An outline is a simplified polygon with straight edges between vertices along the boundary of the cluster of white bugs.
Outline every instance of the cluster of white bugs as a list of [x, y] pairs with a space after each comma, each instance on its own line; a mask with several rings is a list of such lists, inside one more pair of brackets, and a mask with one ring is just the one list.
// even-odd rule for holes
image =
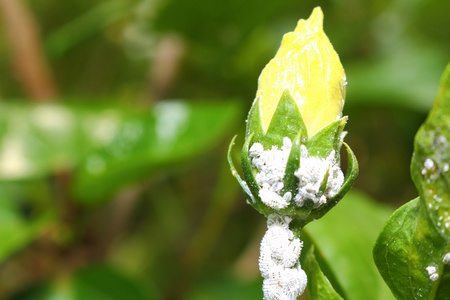
[[[299, 186], [298, 193], [294, 196], [294, 200], [297, 206], [303, 206], [306, 200], [312, 200], [316, 207], [327, 202], [327, 199], [336, 195], [343, 184], [344, 176], [342, 171], [335, 161], [336, 155], [334, 149], [326, 159], [310, 156], [306, 147], [301, 144], [300, 168], [295, 171], [294, 175], [299, 178]], [[279, 150], [277, 146], [272, 146], [271, 150], [264, 150], [263, 146], [259, 143], [254, 143], [249, 150], [249, 154], [252, 164], [258, 171], [255, 178], [260, 187], [259, 196], [264, 204], [272, 208], [279, 210], [287, 207], [290, 203], [293, 197], [291, 192], [282, 192], [284, 186], [283, 179], [292, 144], [291, 140], [286, 137], [283, 140], [283, 147]], [[328, 176], [324, 191], [320, 190], [323, 180]]]
[[[252, 164], [258, 171], [255, 177], [256, 181], [260, 188], [258, 196], [265, 205], [277, 210], [286, 208], [293, 200], [296, 206], [303, 206], [306, 200], [312, 200], [316, 207], [326, 203], [328, 199], [336, 195], [343, 184], [344, 176], [340, 168], [336, 163], [336, 154], [333, 149], [326, 159], [310, 156], [306, 147], [301, 144], [300, 153], [300, 168], [293, 173], [299, 180], [298, 191], [294, 197], [291, 192], [284, 192], [284, 184], [283, 180], [292, 146], [291, 140], [285, 136], [281, 150], [276, 145], [265, 151], [261, 143], [254, 143], [249, 150], [249, 154]], [[269, 300], [293, 300], [303, 293], [307, 284], [307, 278], [305, 272], [301, 269], [299, 258], [302, 247], [302, 243], [289, 228], [290, 218], [273, 214], [268, 217], [268, 229], [261, 243], [259, 265], [264, 281], [263, 285], [264, 299]], [[326, 178], [326, 185], [322, 185]]]
[[258, 172], [255, 178], [259, 186], [260, 186], [259, 195], [263, 203], [272, 208], [279, 210], [288, 206], [292, 198], [292, 194], [290, 192], [280, 195], [284, 186], [283, 179], [290, 151], [292, 146], [292, 141], [286, 137], [283, 140], [283, 146], [280, 151], [277, 146], [272, 146], [272, 149], [268, 150], [264, 150], [263, 146], [259, 143], [254, 143], [250, 149], [249, 154], [252, 159], [253, 166], [257, 168]]
[[264, 279], [263, 284], [264, 300], [293, 300], [303, 293], [307, 284], [307, 277], [305, 273], [301, 268], [299, 258], [303, 244], [301, 240], [295, 237], [293, 232], [289, 228], [290, 218], [276, 215], [270, 215], [267, 222], [268, 228], [262, 240], [260, 252], [259, 265], [261, 273]]
[[[333, 150], [326, 159], [309, 156], [307, 148], [303, 145], [301, 145], [301, 151], [300, 168], [294, 173], [299, 179], [299, 193], [294, 197], [295, 203], [301, 207], [306, 199], [311, 199], [314, 203], [316, 207], [321, 205], [327, 202], [327, 198], [331, 198], [337, 194], [343, 183], [344, 179], [344, 175], [340, 168], [335, 162], [335, 151]], [[326, 176], [328, 171], [328, 179], [326, 183], [325, 190], [321, 194], [320, 189], [323, 181]]]
[[437, 270], [435, 266], [428, 266], [426, 269], [428, 273], [429, 277], [431, 281], [436, 281], [439, 277], [439, 273], [438, 275]]

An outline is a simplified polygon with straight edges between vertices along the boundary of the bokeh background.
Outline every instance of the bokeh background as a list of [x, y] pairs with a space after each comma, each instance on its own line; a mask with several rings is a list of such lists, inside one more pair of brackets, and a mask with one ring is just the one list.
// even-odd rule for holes
[[418, 195], [408, 173], [414, 136], [433, 104], [442, 71], [450, 58], [450, 1], [428, 0], [255, 1], [165, 0], [0, 0], [0, 299], [262, 299], [261, 283], [257, 264], [259, 242], [265, 230], [265, 220], [247, 204], [225, 160], [228, 144], [234, 134], [238, 134], [238, 145], [242, 143], [246, 114], [254, 98], [259, 74], [278, 48], [283, 34], [294, 29], [298, 19], [308, 17], [314, 7], [320, 5], [325, 13], [324, 28], [340, 57], [346, 71], [348, 83], [344, 114], [349, 116], [346, 141], [353, 149], [360, 163], [360, 174], [353, 191], [328, 215], [305, 229], [305, 239], [316, 244], [331, 280], [346, 299], [389, 299], [389, 292], [379, 276], [371, 259], [371, 247], [382, 225], [393, 210]]

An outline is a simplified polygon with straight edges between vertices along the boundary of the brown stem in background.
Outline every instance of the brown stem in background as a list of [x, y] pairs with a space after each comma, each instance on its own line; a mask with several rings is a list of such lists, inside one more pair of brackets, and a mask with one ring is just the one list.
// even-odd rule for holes
[[181, 38], [175, 35], [167, 35], [160, 40], [155, 50], [153, 59], [151, 62], [152, 65], [150, 69], [149, 78], [148, 96], [146, 97], [152, 102], [165, 98], [168, 89], [175, 79], [179, 69], [181, 60], [185, 50], [185, 43]]
[[15, 72], [22, 84], [28, 97], [40, 101], [44, 101], [57, 97], [57, 90], [54, 79], [49, 68], [44, 54], [42, 51], [42, 45], [40, 35], [37, 28], [38, 27], [31, 12], [22, 0], [0, 0], [0, 6], [6, 33], [9, 39], [11, 55], [13, 59]]

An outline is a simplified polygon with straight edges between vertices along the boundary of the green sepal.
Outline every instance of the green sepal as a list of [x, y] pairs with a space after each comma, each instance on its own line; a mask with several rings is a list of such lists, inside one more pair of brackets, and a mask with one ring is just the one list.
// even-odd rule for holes
[[307, 135], [307, 130], [300, 112], [294, 98], [293, 98], [288, 89], [285, 89], [281, 97], [276, 110], [272, 118], [268, 129], [264, 137], [262, 137], [260, 142], [262, 143], [265, 149], [269, 149], [273, 145], [280, 147], [283, 145], [283, 138], [287, 137], [292, 141], [300, 134], [301, 138], [306, 139]]
[[323, 179], [319, 189], [319, 195], [318, 195], [319, 197], [323, 195], [326, 189], [329, 177], [329, 174], [330, 168], [328, 168], [326, 173]]
[[247, 138], [249, 135], [253, 134], [254, 138], [254, 140], [259, 140], [265, 135], [262, 123], [261, 109], [260, 98], [256, 98], [250, 110], [247, 120], [246, 133], [245, 137]]
[[306, 141], [305, 145], [308, 150], [308, 155], [316, 157], [325, 158], [330, 154], [333, 149], [336, 153], [336, 163], [339, 164], [339, 152], [342, 142], [341, 136], [345, 125], [349, 117], [346, 116], [330, 123], [321, 129]]
[[242, 180], [237, 170], [234, 165], [232, 158], [232, 149], [235, 143], [235, 138], [236, 140], [237, 135], [235, 135], [232, 140], [229, 146], [228, 151], [227, 158], [230, 168], [233, 177], [235, 177], [249, 202], [250, 203], [254, 203], [254, 196], [248, 193], [249, 189], [247, 188], [249, 188], [245, 181]]
[[230, 144], [228, 149], [228, 153], [227, 157], [231, 172], [238, 182], [246, 197], [250, 205], [259, 212], [266, 216], [277, 211], [265, 205], [261, 200], [259, 196], [259, 187], [254, 176], [254, 171], [251, 165], [250, 159], [248, 154], [250, 145], [253, 136], [251, 133], [246, 139], [241, 154], [241, 165], [243, 173], [244, 180], [240, 177], [238, 172], [235, 167], [231, 156], [232, 150], [237, 136], [234, 136]]
[[[242, 149], [241, 156], [241, 164], [244, 178], [249, 188], [255, 199], [255, 200], [252, 204], [255, 208], [255, 209], [259, 210], [258, 207], [262, 203], [259, 197], [259, 190], [260, 188], [255, 178], [255, 174], [256, 170], [252, 166], [250, 159], [249, 154], [250, 143], [252, 142], [253, 134], [249, 134], [251, 135], [247, 136]], [[256, 206], [254, 205], [259, 204]]]
[[283, 178], [284, 187], [282, 190], [282, 194], [288, 192], [292, 192], [292, 199], [290, 204], [285, 208], [280, 210], [270, 209], [270, 213], [275, 213], [288, 216], [296, 220], [303, 220], [307, 218], [311, 211], [313, 207], [313, 203], [309, 201], [302, 206], [298, 207], [293, 199], [298, 192], [299, 186], [299, 180], [295, 173], [299, 168], [301, 163], [301, 145], [305, 138], [305, 136], [300, 131], [297, 136], [293, 139], [292, 144], [291, 150], [286, 167], [285, 174]]
[[350, 147], [344, 142], [342, 143], [346, 148], [348, 155], [348, 166], [347, 171], [344, 178], [344, 181], [338, 193], [333, 197], [327, 200], [327, 203], [322, 205], [317, 208], [313, 209], [307, 220], [305, 220], [305, 225], [311, 221], [316, 220], [320, 218], [324, 215], [338, 203], [352, 187], [358, 175], [359, 171], [359, 166], [356, 157]]
[[301, 140], [302, 136], [300, 132], [292, 142], [291, 152], [290, 152], [288, 160], [286, 167], [285, 174], [283, 178], [284, 187], [282, 190], [282, 194], [285, 194], [287, 192], [291, 192], [294, 197], [297, 194], [299, 186], [299, 180], [294, 173], [299, 169], [300, 165], [300, 158], [301, 154], [300, 152]]

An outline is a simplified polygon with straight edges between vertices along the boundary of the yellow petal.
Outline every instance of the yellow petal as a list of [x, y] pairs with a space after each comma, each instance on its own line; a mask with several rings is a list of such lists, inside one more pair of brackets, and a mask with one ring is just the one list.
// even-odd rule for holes
[[344, 103], [346, 82], [344, 70], [337, 54], [323, 30], [323, 14], [321, 8], [316, 6], [308, 20], [299, 20], [295, 31], [285, 34], [280, 47], [276, 55], [266, 66], [263, 70], [258, 81], [258, 87], [256, 98], [260, 97], [263, 129], [267, 130], [284, 89], [288, 89], [298, 105], [308, 131], [308, 136], [311, 136], [327, 124], [341, 117]]

